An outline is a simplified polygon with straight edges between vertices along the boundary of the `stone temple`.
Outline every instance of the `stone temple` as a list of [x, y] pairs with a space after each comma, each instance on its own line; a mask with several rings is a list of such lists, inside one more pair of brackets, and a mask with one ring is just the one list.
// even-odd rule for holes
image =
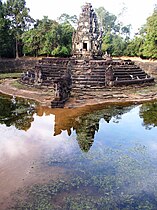
[[101, 48], [102, 42], [102, 32], [99, 28], [98, 22], [96, 14], [92, 8], [91, 4], [89, 3], [86, 4], [86, 5], [82, 7], [82, 13], [81, 13], [79, 18], [77, 30], [73, 33], [72, 47], [72, 51], [73, 57], [80, 58], [97, 58], [102, 56]]
[[135, 65], [133, 61], [129, 60], [120, 60], [122, 59], [115, 60], [109, 57], [103, 58], [101, 49], [102, 41], [102, 31], [99, 27], [98, 20], [96, 14], [93, 9], [91, 3], [87, 3], [82, 7], [82, 11], [79, 18], [77, 30], [73, 33], [72, 42], [72, 54], [71, 58], [42, 58], [36, 67], [30, 71], [25, 72], [21, 79], [22, 82], [28, 85], [33, 85], [37, 87], [46, 87], [54, 89], [55, 97], [51, 104], [52, 107], [64, 107], [65, 102], [67, 101], [70, 96], [70, 92], [77, 92], [95, 90], [102, 90], [108, 87], [117, 86], [138, 84], [154, 82], [154, 78], [151, 77], [146, 73], [139, 67]]

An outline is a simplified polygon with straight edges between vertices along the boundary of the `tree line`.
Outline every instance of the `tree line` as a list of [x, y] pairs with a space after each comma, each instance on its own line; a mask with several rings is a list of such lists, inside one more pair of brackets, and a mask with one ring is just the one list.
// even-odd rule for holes
[[[54, 56], [65, 57], [70, 56], [71, 52], [72, 42], [72, 35], [75, 29], [74, 25], [78, 24], [76, 15], [72, 16], [66, 14], [62, 14], [57, 20], [52, 20], [45, 16], [40, 20], [35, 20], [29, 15], [30, 9], [26, 7], [26, 0], [8, 0], [4, 2], [0, 1], [0, 57], [14, 57], [18, 58], [20, 56]], [[146, 22], [132, 38], [130, 38], [131, 29], [131, 25], [124, 25], [119, 21], [117, 16], [109, 12], [103, 7], [96, 9], [96, 12], [100, 23], [103, 30], [103, 40], [102, 49], [103, 53], [107, 53], [113, 56], [120, 56], [124, 55], [129, 56], [139, 56], [143, 58], [148, 58], [157, 59], [157, 5], [154, 9], [151, 16], [147, 18]]]

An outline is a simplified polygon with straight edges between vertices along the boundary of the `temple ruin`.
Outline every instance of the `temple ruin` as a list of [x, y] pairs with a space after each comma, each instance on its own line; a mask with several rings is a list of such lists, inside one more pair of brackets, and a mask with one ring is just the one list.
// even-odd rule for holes
[[71, 91], [86, 91], [104, 89], [107, 87], [127, 85], [147, 83], [153, 82], [155, 80], [145, 72], [131, 60], [122, 60], [120, 59], [116, 60], [109, 57], [103, 58], [101, 49], [102, 41], [102, 31], [99, 26], [96, 14], [93, 9], [91, 3], [87, 3], [82, 7], [82, 11], [79, 18], [77, 30], [73, 33], [72, 42], [72, 54], [71, 58], [42, 58], [39, 62], [34, 69], [25, 72], [21, 79], [22, 82], [29, 85], [33, 85], [39, 87], [48, 87], [54, 89], [55, 95], [55, 99], [51, 102], [51, 107], [64, 107], [65, 102], [67, 101], [70, 96]]
[[99, 56], [101, 59], [102, 55], [101, 47], [102, 43], [102, 31], [103, 30], [99, 29], [99, 26], [96, 14], [93, 9], [91, 4], [89, 3], [85, 3], [87, 4], [82, 7], [82, 13], [81, 13], [79, 18], [77, 30], [73, 33], [72, 46], [72, 51], [73, 57], [78, 58], [84, 58], [84, 59], [88, 58], [93, 59], [93, 58], [97, 59]]

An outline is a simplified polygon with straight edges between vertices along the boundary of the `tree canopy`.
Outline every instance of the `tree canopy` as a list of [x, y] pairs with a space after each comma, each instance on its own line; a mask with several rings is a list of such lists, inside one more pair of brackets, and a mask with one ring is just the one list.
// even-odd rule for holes
[[148, 17], [146, 25], [146, 32], [144, 44], [143, 49], [143, 55], [147, 57], [156, 58], [157, 58], [157, 6], [156, 6], [152, 15], [153, 16]]
[[[6, 0], [4, 3], [0, 0], [0, 57], [16, 57], [25, 55], [32, 56], [70, 56], [71, 52], [72, 40], [72, 35], [78, 20], [76, 15], [71, 16], [65, 13], [61, 14], [57, 20], [52, 20], [45, 16], [44, 15], [43, 19], [34, 21], [32, 17], [29, 14], [30, 10], [26, 6], [26, 0]], [[95, 9], [97, 14], [100, 25], [103, 31], [103, 39], [102, 50], [105, 54], [107, 52], [113, 56], [119, 56], [123, 55], [132, 56], [140, 56], [146, 58], [157, 59], [157, 7], [155, 6], [154, 10], [151, 16], [147, 18], [146, 24], [139, 29], [138, 33], [132, 38], [130, 38], [131, 29], [131, 25], [124, 25], [119, 21], [117, 16], [113, 14], [108, 11], [103, 7]]]
[[129, 41], [128, 45], [125, 51], [126, 55], [133, 56], [139, 56], [143, 58], [146, 58], [157, 59], [157, 6], [155, 6], [153, 13], [150, 17], [148, 17], [145, 25], [141, 26], [141, 27], [138, 32], [134, 37], [133, 39]]

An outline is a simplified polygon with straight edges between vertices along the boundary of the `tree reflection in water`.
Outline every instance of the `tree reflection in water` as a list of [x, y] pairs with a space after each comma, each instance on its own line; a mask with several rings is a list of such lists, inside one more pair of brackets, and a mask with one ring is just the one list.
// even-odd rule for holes
[[[135, 105], [130, 106], [126, 105], [117, 105], [113, 106], [109, 105], [105, 106], [104, 105], [88, 106], [79, 108], [71, 109], [50, 109], [52, 108], [38, 106], [35, 111], [34, 104], [34, 103], [27, 100], [20, 100], [16, 99], [12, 100], [10, 99], [12, 98], [2, 95], [0, 97], [0, 123], [9, 126], [14, 126], [18, 129], [27, 131], [31, 126], [31, 124], [34, 120], [33, 114], [35, 113], [39, 116], [48, 115], [52, 114], [55, 115], [54, 136], [60, 135], [65, 129], [70, 137], [71, 133], [71, 129], [75, 130], [77, 135], [76, 140], [77, 140], [81, 150], [85, 152], [88, 152], [93, 144], [94, 140], [95, 134], [99, 129], [99, 120], [104, 119], [108, 124], [113, 117], [114, 117], [113, 123], [118, 123], [121, 118], [122, 114], [129, 112]], [[148, 103], [141, 105], [139, 115], [143, 120], [143, 124], [147, 129], [151, 129], [153, 127], [157, 126], [157, 103]]]
[[152, 103], [154, 102], [150, 103], [147, 103], [142, 105], [140, 108], [139, 116], [143, 119], [143, 124], [146, 128], [147, 129], [151, 129], [152, 127], [156, 127], [157, 125], [157, 104], [156, 102]]
[[34, 120], [33, 115], [35, 112], [35, 105], [34, 103], [29, 101], [30, 100], [20, 100], [15, 98], [11, 98], [3, 95], [4, 96], [0, 95], [0, 122], [1, 124], [5, 124], [7, 127], [14, 126], [18, 129], [27, 131], [31, 126], [31, 124]]
[[[22, 183], [26, 184], [22, 189], [17, 191], [17, 187], [20, 179], [17, 179], [17, 184], [13, 190], [15, 198], [15, 205], [12, 209], [156, 209], [157, 203], [157, 185], [156, 176], [157, 172], [156, 139], [156, 128], [150, 131], [141, 126], [141, 120], [138, 115], [140, 109], [140, 116], [143, 120], [143, 125], [156, 126], [156, 103], [148, 104], [144, 104], [133, 109], [135, 105], [96, 106], [73, 109], [51, 109], [47, 107], [37, 107], [37, 110], [32, 110], [30, 103], [27, 101], [23, 103], [16, 101], [16, 106], [7, 99], [4, 98], [0, 110], [1, 112], [0, 123], [4, 123], [8, 126], [13, 125], [19, 129], [27, 129], [31, 126], [31, 122], [35, 119], [31, 128], [26, 132], [20, 132], [15, 139], [9, 138], [8, 142], [11, 149], [14, 144], [9, 143], [14, 141], [15, 145], [20, 145], [19, 149], [24, 148], [25, 153], [19, 152], [19, 156], [11, 162], [8, 158], [4, 160], [4, 164], [14, 167], [9, 176], [11, 180], [16, 180], [12, 172], [16, 171], [20, 171], [19, 162], [24, 166], [23, 172], [24, 176]], [[4, 184], [4, 189], [8, 184], [8, 177], [1, 174], [1, 179]], [[28, 185], [27, 180], [32, 180], [31, 187]], [[15, 129], [3, 129], [10, 130], [11, 135]], [[29, 171], [25, 171], [27, 162]], [[33, 180], [34, 177], [38, 179], [39, 183]], [[83, 152], [78, 148], [77, 141], [80, 147]], [[95, 145], [90, 149], [94, 142], [95, 139]], [[52, 134], [59, 137], [52, 137]], [[2, 139], [2, 144], [6, 138]], [[69, 139], [67, 133], [71, 136]], [[18, 140], [22, 137], [22, 141]], [[56, 177], [52, 176], [56, 173]], [[24, 183], [25, 178], [28, 178]], [[6, 176], [8, 171], [6, 169]]]

